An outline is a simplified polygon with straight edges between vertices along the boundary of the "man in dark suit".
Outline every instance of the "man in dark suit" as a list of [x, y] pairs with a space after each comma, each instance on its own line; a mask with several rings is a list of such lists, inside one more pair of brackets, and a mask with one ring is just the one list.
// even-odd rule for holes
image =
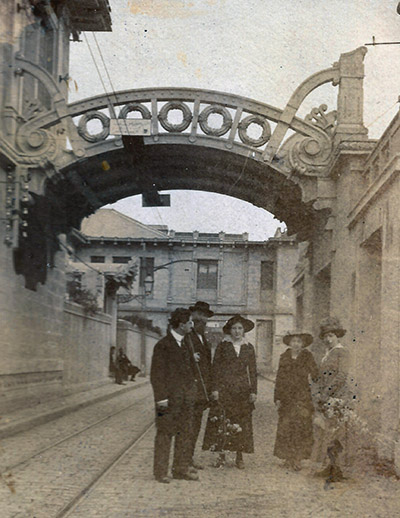
[[169, 484], [168, 467], [172, 437], [175, 437], [174, 456], [172, 469], [173, 479], [198, 480], [196, 470], [190, 468], [191, 452], [191, 430], [196, 389], [194, 358], [188, 347], [184, 343], [184, 336], [191, 332], [192, 324], [190, 311], [179, 307], [170, 316], [170, 332], [155, 345], [152, 360], [150, 377], [153, 389], [156, 409], [156, 433], [154, 455], [154, 475], [157, 481]]
[[208, 302], [197, 301], [194, 306], [189, 307], [194, 327], [190, 333], [185, 337], [185, 341], [194, 356], [197, 363], [196, 368], [197, 389], [196, 394], [196, 399], [194, 407], [192, 430], [191, 453], [191, 466], [197, 469], [203, 469], [202, 465], [194, 460], [194, 455], [196, 443], [200, 432], [203, 414], [203, 412], [207, 409], [209, 400], [208, 396], [210, 392], [211, 370], [211, 350], [205, 336], [205, 330], [208, 319], [215, 314], [211, 311]]

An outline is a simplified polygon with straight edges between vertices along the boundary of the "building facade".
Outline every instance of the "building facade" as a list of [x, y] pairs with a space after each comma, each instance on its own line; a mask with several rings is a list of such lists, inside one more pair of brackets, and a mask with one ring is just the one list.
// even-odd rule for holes
[[[70, 275], [80, 276], [86, 271], [87, 280], [81, 276], [81, 282], [102, 296], [100, 275], [96, 277], [92, 267], [102, 272], [121, 271], [132, 262], [137, 264], [138, 272], [130, 293], [123, 289], [118, 292], [118, 316], [143, 315], [165, 333], [170, 312], [177, 307], [189, 307], [199, 300], [207, 301], [215, 313], [208, 326], [208, 334], [211, 342], [215, 346], [222, 336], [222, 326], [234, 314], [239, 313], [255, 321], [255, 329], [249, 333], [248, 338], [255, 346], [260, 369], [271, 371], [276, 368], [277, 356], [280, 351], [280, 340], [285, 331], [293, 326], [295, 302], [292, 284], [298, 253], [296, 240], [277, 230], [276, 236], [264, 242], [249, 241], [247, 234], [239, 234], [188, 232], [176, 232], [165, 227], [144, 225], [111, 209], [102, 209], [82, 222], [80, 239], [75, 238], [76, 256], [70, 264]], [[146, 295], [144, 281], [150, 277], [153, 281], [152, 293]]]
[[[346, 344], [352, 357], [352, 370], [359, 390], [360, 414], [378, 441], [379, 456], [400, 470], [400, 332], [399, 279], [400, 265], [399, 220], [400, 123], [397, 115], [380, 140], [369, 139], [363, 120], [363, 90], [365, 46], [340, 55], [332, 65], [304, 79], [282, 108], [224, 92], [183, 88], [152, 88], [103, 94], [68, 105], [69, 40], [79, 38], [80, 31], [112, 30], [108, 0], [3, 0], [0, 4], [0, 111], [0, 216], [1, 322], [2, 326], [0, 380], [3, 407], [30, 406], [34, 393], [39, 401], [64, 391], [65, 383], [77, 373], [70, 373], [70, 342], [72, 312], [90, 338], [86, 319], [77, 309], [65, 304], [65, 235], [79, 227], [81, 220], [101, 207], [123, 198], [153, 190], [192, 189], [228, 194], [269, 210], [303, 241], [294, 284], [297, 321], [317, 336], [320, 319], [328, 314], [339, 317], [347, 329]], [[149, 267], [167, 261], [171, 250], [196, 263], [175, 263], [169, 270], [154, 270], [155, 289], [164, 286], [163, 305], [186, 304], [205, 294], [221, 319], [238, 310], [263, 322], [272, 320], [275, 338], [287, 324], [286, 303], [292, 288], [285, 267], [279, 267], [279, 249], [285, 250], [286, 244], [256, 244], [256, 250], [265, 248], [265, 258], [253, 264], [246, 239], [207, 239], [200, 245], [193, 232], [188, 241], [168, 237], [162, 229], [152, 229], [162, 235], [124, 243], [137, 249]], [[315, 107], [304, 119], [298, 115], [306, 97], [328, 83], [337, 88], [337, 103], [330, 112], [325, 104]], [[284, 285], [286, 290], [274, 289], [274, 302], [260, 302], [261, 261], [275, 261], [274, 283]], [[142, 135], [139, 139], [117, 131], [131, 110], [141, 114]], [[110, 340], [106, 339], [97, 372], [83, 374], [82, 382], [102, 379]], [[108, 317], [90, 321], [102, 336], [114, 336]], [[85, 357], [76, 349], [76, 364], [96, 365], [97, 349]], [[221, 273], [229, 265], [242, 273], [224, 286]], [[223, 114], [222, 127], [214, 128], [207, 123], [209, 114]], [[248, 126], [255, 123], [263, 129], [259, 140], [246, 133]], [[168, 281], [175, 271], [178, 283], [190, 277], [191, 291]], [[168, 119], [169, 112], [178, 108], [184, 117], [180, 125]], [[94, 274], [109, 263], [89, 263], [88, 269]], [[155, 309], [162, 307], [154, 297], [141, 301]], [[124, 256], [122, 250], [110, 255], [113, 268], [123, 268], [111, 258]], [[104, 255], [100, 238], [92, 255]], [[94, 118], [103, 127], [97, 134], [90, 125]], [[81, 251], [85, 248], [85, 236], [76, 234]], [[130, 301], [126, 311], [133, 311], [139, 297]], [[161, 249], [159, 258], [149, 253]], [[108, 297], [107, 302], [115, 309], [114, 301]], [[117, 251], [118, 238], [111, 242]], [[154, 322], [161, 321], [154, 310]], [[326, 101], [322, 89], [320, 102]]]
[[[400, 463], [400, 227], [400, 117], [398, 113], [378, 141], [366, 141], [357, 147], [350, 143], [346, 144], [347, 150], [337, 154], [331, 165], [329, 175], [337, 180], [337, 195], [335, 208], [328, 221], [321, 222], [320, 231], [314, 233], [313, 240], [299, 245], [299, 258], [294, 283], [297, 319], [300, 324], [314, 331], [314, 336], [318, 336], [319, 324], [322, 318], [331, 315], [339, 317], [347, 332], [342, 341], [350, 351], [352, 361], [350, 377], [354, 384], [358, 401], [357, 410], [374, 440], [380, 458], [386, 459], [393, 469], [399, 469]], [[313, 348], [318, 357], [324, 352], [318, 341]]]

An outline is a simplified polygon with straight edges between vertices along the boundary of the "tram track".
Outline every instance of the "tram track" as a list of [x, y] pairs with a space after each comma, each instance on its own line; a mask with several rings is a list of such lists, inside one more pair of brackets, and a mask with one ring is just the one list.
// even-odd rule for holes
[[150, 423], [146, 423], [139, 435], [135, 437], [115, 454], [101, 469], [97, 474], [93, 476], [90, 482], [85, 485], [74, 498], [71, 499], [62, 509], [58, 511], [54, 518], [65, 518], [71, 515], [83, 499], [89, 496], [91, 492], [95, 489], [105, 476], [107, 476], [140, 442], [155, 426], [154, 419], [152, 419]]
[[17, 462], [0, 470], [0, 477], [10, 472], [14, 472], [32, 460], [54, 448], [92, 429], [102, 424], [108, 420], [124, 412], [125, 412], [141, 403], [149, 397], [146, 395], [130, 404], [117, 411], [107, 415], [96, 421], [70, 434], [35, 452], [24, 459]]

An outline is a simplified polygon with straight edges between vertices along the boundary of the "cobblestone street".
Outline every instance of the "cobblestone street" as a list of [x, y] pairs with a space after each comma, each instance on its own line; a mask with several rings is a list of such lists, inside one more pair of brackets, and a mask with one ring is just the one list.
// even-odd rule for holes
[[246, 468], [243, 472], [236, 469], [232, 456], [230, 465], [217, 469], [212, 466], [214, 455], [207, 452], [200, 455], [207, 467], [200, 474], [200, 482], [173, 481], [168, 486], [152, 481], [152, 463], [154, 428], [144, 437], [140, 443], [87, 498], [71, 516], [75, 518], [102, 516], [109, 518], [120, 517], [194, 517], [198, 518], [287, 517], [305, 517], [341, 518], [346, 517], [379, 518], [400, 517], [400, 484], [394, 480], [377, 477], [349, 480], [326, 489], [324, 481], [310, 476], [307, 472], [291, 473], [284, 470], [272, 455], [276, 422], [276, 415], [272, 402], [273, 383], [261, 380], [259, 398], [254, 418], [256, 455], [245, 456]]
[[[173, 481], [168, 486], [153, 481], [152, 467], [154, 427], [150, 428], [125, 456], [88, 491], [78, 505], [65, 515], [77, 518], [100, 517], [108, 518], [121, 517], [234, 517], [352, 517], [373, 518], [400, 517], [400, 485], [396, 480], [370, 475], [354, 476], [345, 482], [327, 487], [323, 480], [311, 477], [306, 468], [300, 473], [287, 472], [272, 455], [276, 420], [276, 414], [272, 404], [272, 383], [261, 379], [259, 398], [254, 418], [256, 454], [245, 457], [246, 467], [244, 471], [238, 471], [231, 460], [226, 467], [217, 469], [212, 466], [214, 454], [197, 452], [206, 466], [200, 474], [201, 482]], [[2, 441], [3, 465], [11, 465], [21, 461], [47, 445], [70, 435], [109, 414], [121, 411], [114, 416], [21, 465], [11, 472], [12, 477], [3, 476], [1, 491], [1, 516], [7, 518], [56, 518], [58, 514], [93, 478], [100, 469], [130, 440], [140, 437], [152, 419], [152, 404], [151, 389], [148, 385], [130, 393], [121, 395], [113, 400], [76, 412], [56, 421]], [[124, 410], [136, 400], [135, 406]]]

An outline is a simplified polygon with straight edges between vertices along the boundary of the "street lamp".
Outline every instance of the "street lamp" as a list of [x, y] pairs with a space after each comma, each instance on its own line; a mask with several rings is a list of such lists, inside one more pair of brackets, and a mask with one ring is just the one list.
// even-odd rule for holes
[[147, 275], [143, 282], [144, 291], [144, 295], [145, 297], [151, 295], [153, 291], [154, 281], [154, 279], [152, 275]]

